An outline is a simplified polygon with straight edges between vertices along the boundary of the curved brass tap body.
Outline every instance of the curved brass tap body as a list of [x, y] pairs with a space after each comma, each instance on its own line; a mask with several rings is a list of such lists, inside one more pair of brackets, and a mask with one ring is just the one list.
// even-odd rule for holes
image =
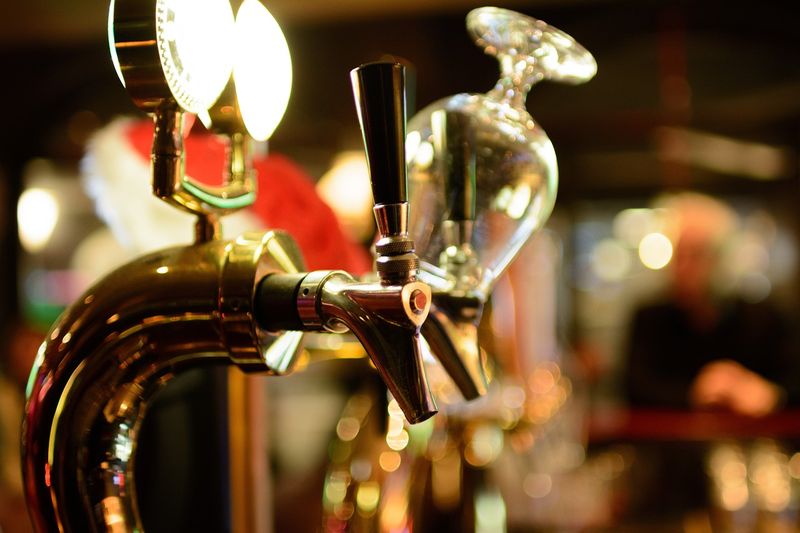
[[259, 328], [251, 317], [255, 284], [269, 272], [295, 272], [302, 269], [302, 259], [292, 240], [283, 234], [271, 232], [264, 234], [247, 234], [233, 242], [219, 241], [155, 252], [123, 266], [95, 285], [61, 316], [40, 348], [29, 382], [23, 432], [23, 474], [30, 513], [37, 531], [141, 531], [133, 477], [137, 435], [150, 398], [176, 374], [190, 366], [214, 363], [234, 363], [244, 368], [279, 373], [287, 371], [299, 347], [302, 333], [271, 334]]

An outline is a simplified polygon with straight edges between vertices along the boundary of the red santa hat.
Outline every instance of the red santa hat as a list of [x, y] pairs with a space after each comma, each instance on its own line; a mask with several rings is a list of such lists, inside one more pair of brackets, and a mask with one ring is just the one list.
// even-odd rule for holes
[[[90, 195], [95, 198], [98, 211], [120, 240], [138, 253], [178, 243], [186, 243], [191, 236], [193, 217], [169, 206], [150, 195], [150, 158], [153, 130], [152, 121], [116, 120], [101, 130], [90, 142], [84, 167], [85, 182]], [[253, 158], [258, 178], [258, 194], [254, 205], [247, 210], [223, 218], [223, 228], [227, 236], [262, 227], [285, 230], [294, 237], [302, 251], [309, 269], [344, 269], [358, 275], [371, 269], [371, 261], [366, 251], [349, 240], [342, 231], [332, 210], [318, 195], [310, 178], [300, 167], [281, 154]], [[193, 131], [185, 140], [186, 174], [202, 183], [217, 184], [224, 170], [226, 146], [222, 138], [209, 133]]]

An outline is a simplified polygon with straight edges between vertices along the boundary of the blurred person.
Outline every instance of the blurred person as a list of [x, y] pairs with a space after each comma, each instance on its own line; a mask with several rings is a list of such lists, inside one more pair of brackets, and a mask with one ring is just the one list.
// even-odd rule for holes
[[[793, 350], [792, 333], [785, 318], [767, 302], [749, 303], [726, 289], [726, 278], [723, 271], [725, 252], [736, 232], [737, 216], [731, 208], [718, 200], [696, 193], [681, 193], [668, 198], [658, 206], [667, 209], [673, 223], [669, 234], [673, 247], [667, 291], [660, 300], [637, 309], [631, 323], [626, 374], [624, 382], [628, 402], [631, 408], [722, 411], [750, 417], [763, 417], [797, 400], [797, 353]], [[637, 445], [637, 466], [632, 474], [634, 487], [629, 513], [642, 521], [682, 519], [695, 515], [708, 517], [714, 490], [705, 475], [706, 456], [716, 448], [714, 443], [687, 440], [643, 442]]]
[[640, 308], [633, 317], [628, 348], [628, 365], [625, 383], [628, 400], [633, 407], [716, 409], [753, 417], [764, 416], [798, 399], [797, 354], [792, 352], [791, 333], [785, 318], [766, 302], [750, 303], [726, 293], [720, 286], [723, 252], [736, 228], [736, 215], [732, 209], [718, 200], [696, 193], [681, 193], [666, 200], [662, 206], [674, 215], [673, 246], [668, 294], [659, 302]]

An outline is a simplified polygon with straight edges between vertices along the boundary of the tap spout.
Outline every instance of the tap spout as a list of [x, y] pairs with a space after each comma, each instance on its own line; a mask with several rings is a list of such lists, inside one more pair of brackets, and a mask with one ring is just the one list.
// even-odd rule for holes
[[484, 370], [486, 363], [478, 342], [478, 326], [482, 313], [483, 303], [478, 297], [435, 291], [430, 313], [421, 330], [423, 336], [428, 343], [432, 351], [465, 399], [472, 400], [486, 394], [488, 386]]
[[[401, 284], [365, 283], [354, 280], [349, 274], [341, 271], [315, 271], [304, 276], [280, 274], [268, 276], [259, 287], [256, 306], [256, 318], [266, 330], [289, 329], [326, 331], [340, 333], [350, 330], [359, 340], [410, 423], [422, 422], [438, 411], [429, 389], [423, 365], [420, 341], [420, 328], [428, 315], [431, 299], [430, 287], [424, 283], [412, 280]], [[295, 308], [294, 323], [286, 322], [288, 308]]]

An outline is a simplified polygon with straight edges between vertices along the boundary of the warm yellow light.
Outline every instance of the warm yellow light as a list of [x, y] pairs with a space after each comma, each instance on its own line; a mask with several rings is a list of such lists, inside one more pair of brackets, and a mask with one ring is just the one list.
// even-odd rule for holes
[[48, 243], [56, 226], [59, 215], [59, 205], [53, 193], [45, 189], [31, 188], [24, 191], [19, 198], [17, 206], [18, 231], [20, 241], [25, 250], [32, 253], [42, 250]]
[[401, 431], [393, 435], [387, 434], [386, 439], [387, 444], [392, 450], [399, 451], [404, 449], [408, 445], [409, 441], [409, 436], [408, 432], [404, 428]]
[[230, 77], [234, 55], [232, 47], [234, 33], [234, 19], [229, 0], [156, 0], [156, 32], [160, 61], [171, 92], [178, 103], [186, 110], [193, 113], [203, 112], [215, 103]]
[[118, 56], [116, 52], [116, 45], [114, 35], [114, 22], [115, 0], [110, 0], [107, 25], [107, 33], [109, 49], [113, 65], [116, 73], [124, 88], [126, 84], [122, 74]]
[[446, 454], [432, 463], [431, 468], [431, 489], [434, 505], [441, 510], [446, 510], [454, 508], [461, 499], [462, 479], [462, 466], [460, 453], [454, 449], [449, 449]]
[[401, 456], [398, 452], [392, 451], [385, 451], [380, 454], [379, 459], [379, 463], [382, 469], [387, 472], [392, 472], [398, 469], [401, 464], [402, 460]]
[[604, 239], [595, 245], [591, 254], [591, 267], [596, 276], [603, 281], [608, 282], [613, 282], [620, 281], [626, 277], [630, 271], [631, 259], [629, 251], [618, 241], [614, 239]]
[[536, 211], [541, 209], [541, 203], [542, 201], [540, 197], [534, 197], [531, 185], [527, 182], [523, 182], [514, 187], [508, 185], [503, 187], [498, 193], [494, 200], [493, 209], [499, 212], [503, 212], [509, 217], [513, 219], [520, 219], [530, 210]]
[[613, 220], [613, 229], [615, 237], [631, 247], [636, 247], [644, 236], [648, 234], [659, 230], [658, 218], [655, 211], [651, 209], [633, 208], [623, 210], [616, 214]]
[[788, 463], [789, 471], [791, 477], [796, 479], [800, 479], [800, 452], [795, 452], [792, 456]]
[[498, 490], [488, 490], [486, 491], [480, 491], [476, 496], [474, 505], [476, 522], [475, 527], [476, 533], [505, 533], [506, 529], [506, 507], [502, 496]]
[[526, 212], [531, 202], [532, 192], [530, 186], [526, 183], [521, 183], [515, 188], [508, 205], [506, 209], [506, 214], [513, 219], [521, 219]]
[[510, 409], [518, 409], [524, 406], [526, 398], [525, 390], [521, 387], [512, 385], [507, 385], [502, 390], [502, 402], [504, 406]]
[[124, 528], [125, 520], [125, 515], [123, 511], [123, 506], [119, 497], [115, 496], [108, 496], [101, 501], [101, 506], [103, 514], [103, 520], [107, 527], [112, 531], [119, 531]]
[[360, 484], [357, 490], [356, 498], [356, 502], [360, 512], [366, 515], [371, 514], [377, 507], [380, 500], [380, 487], [377, 482], [372, 481], [368, 481]]
[[402, 422], [404, 420], [404, 416], [402, 411], [397, 402], [393, 397], [388, 403], [387, 410], [388, 416], [392, 419], [398, 420]]
[[639, 257], [644, 266], [653, 270], [658, 270], [663, 268], [670, 262], [673, 252], [673, 247], [668, 237], [661, 233], [654, 232], [649, 234], [642, 238], [638, 248]]
[[257, 0], [245, 0], [239, 9], [236, 19], [235, 46], [233, 73], [237, 96], [245, 125], [252, 138], [262, 141], [270, 137], [282, 118], [287, 107], [292, 85], [292, 74], [291, 59], [287, 43], [279, 25], [265, 7]]
[[721, 489], [719, 497], [721, 506], [726, 510], [731, 511], [736, 511], [744, 507], [748, 503], [749, 495], [748, 487], [745, 483], [740, 485], [726, 486]]
[[427, 141], [421, 141], [415, 152], [413, 162], [419, 169], [424, 170], [430, 167], [434, 158], [434, 149], [432, 144]]
[[385, 495], [385, 505], [382, 505], [382, 509], [380, 515], [380, 531], [409, 531], [408, 499], [404, 492], [390, 493]]
[[532, 392], [538, 395], [548, 394], [556, 384], [558, 378], [552, 370], [544, 366], [542, 366], [533, 370], [528, 379], [528, 383]]
[[357, 418], [351, 417], [344, 417], [339, 420], [336, 429], [337, 436], [343, 441], [347, 442], [353, 440], [357, 435], [360, 429], [360, 424]]
[[321, 178], [317, 185], [317, 190], [322, 198], [335, 212], [339, 221], [350, 237], [357, 241], [367, 240], [374, 231], [373, 202], [370, 186], [369, 173], [365, 155], [363, 151], [345, 151], [336, 155], [330, 169]]
[[413, 131], [407, 134], [405, 146], [406, 156], [406, 160], [410, 162], [414, 160], [421, 143], [421, 134], [417, 131]]
[[323, 497], [326, 503], [338, 504], [343, 502], [347, 494], [347, 490], [350, 483], [350, 478], [346, 474], [339, 472], [335, 472], [330, 475], [326, 482], [323, 493]]
[[465, 447], [464, 456], [467, 462], [473, 466], [478, 467], [482, 467], [486, 466], [495, 460], [499, 455], [502, 450], [504, 437], [502, 432], [499, 428], [487, 425], [482, 425], [475, 428]]

